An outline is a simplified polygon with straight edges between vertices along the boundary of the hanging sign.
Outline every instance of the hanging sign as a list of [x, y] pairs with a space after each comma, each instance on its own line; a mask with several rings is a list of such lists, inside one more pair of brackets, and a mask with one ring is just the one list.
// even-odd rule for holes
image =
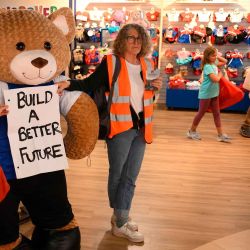
[[50, 15], [53, 12], [62, 7], [69, 7], [69, 1], [67, 0], [44, 0], [40, 1], [32, 0], [1, 0], [0, 3], [0, 8], [9, 9], [25, 9], [38, 11], [40, 13], [46, 16]]

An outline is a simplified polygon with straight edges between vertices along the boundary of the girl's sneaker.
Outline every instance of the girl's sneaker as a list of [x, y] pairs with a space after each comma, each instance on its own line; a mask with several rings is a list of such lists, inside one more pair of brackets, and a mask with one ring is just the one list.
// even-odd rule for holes
[[217, 140], [217, 141], [222, 142], [230, 143], [231, 142], [231, 138], [227, 135], [225, 134], [221, 134], [223, 135], [218, 135]]
[[201, 140], [200, 134], [199, 133], [195, 131], [190, 131], [190, 129], [187, 133], [187, 137], [194, 140]]

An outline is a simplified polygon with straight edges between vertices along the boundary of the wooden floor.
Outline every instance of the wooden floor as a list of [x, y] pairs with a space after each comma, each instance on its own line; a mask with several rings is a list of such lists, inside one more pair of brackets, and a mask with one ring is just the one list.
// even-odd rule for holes
[[[250, 228], [250, 139], [241, 137], [238, 132], [245, 114], [222, 113], [222, 122], [226, 133], [233, 137], [232, 144], [221, 143], [216, 141], [216, 134], [211, 113], [207, 113], [200, 125], [199, 130], [203, 141], [194, 141], [186, 138], [185, 134], [190, 125], [195, 114], [193, 111], [178, 111], [156, 110], [154, 120], [155, 139], [153, 144], [147, 146], [146, 152], [141, 172], [138, 179], [131, 215], [139, 225], [139, 230], [145, 234], [145, 241], [143, 245], [133, 245], [126, 240], [112, 236], [110, 230], [110, 217], [113, 211], [109, 208], [106, 189], [107, 185], [108, 165], [106, 150], [102, 141], [98, 142], [94, 151], [91, 155], [91, 167], [87, 167], [87, 160], [69, 161], [70, 168], [67, 172], [69, 197], [73, 207], [75, 215], [81, 228], [83, 250], [125, 250], [129, 249], [152, 250], [190, 250], [212, 241]], [[32, 227], [28, 223], [21, 228], [28, 235], [32, 232]]]

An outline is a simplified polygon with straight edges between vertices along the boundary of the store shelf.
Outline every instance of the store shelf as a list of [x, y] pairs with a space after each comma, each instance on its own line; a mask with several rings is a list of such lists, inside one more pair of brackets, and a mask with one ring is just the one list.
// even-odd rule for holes
[[[178, 108], [189, 109], [198, 109], [199, 105], [198, 94], [198, 90], [193, 90], [173, 89], [168, 89], [167, 87], [166, 92], [166, 107], [170, 109]], [[248, 93], [245, 93], [244, 98], [239, 102], [234, 105], [229, 107], [224, 110], [228, 111], [231, 111], [246, 112], [248, 108], [250, 105], [250, 101]]]
[[197, 109], [199, 105], [198, 102], [198, 90], [192, 90], [174, 89], [166, 89], [166, 106], [169, 108], [182, 108], [193, 109]]

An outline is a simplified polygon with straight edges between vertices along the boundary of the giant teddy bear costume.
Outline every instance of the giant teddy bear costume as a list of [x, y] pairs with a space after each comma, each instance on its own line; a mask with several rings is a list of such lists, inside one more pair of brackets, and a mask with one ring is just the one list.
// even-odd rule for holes
[[[0, 206], [0, 249], [33, 249], [50, 250], [54, 249], [67, 250], [75, 250], [80, 249], [80, 232], [67, 197], [67, 188], [64, 170], [52, 171], [34, 175], [17, 180], [7, 132], [8, 128], [7, 116], [1, 116], [0, 121], [0, 170], [1, 174], [0, 189], [5, 190], [1, 195]], [[18, 89], [32, 86], [37, 89], [40, 85], [45, 86], [54, 84], [54, 79], [59, 77], [69, 64], [70, 56], [69, 44], [73, 39], [75, 32], [74, 18], [70, 9], [62, 8], [51, 14], [48, 18], [34, 11], [24, 10], [0, 10], [0, 104], [4, 103], [3, 93], [5, 89]], [[66, 92], [60, 99], [60, 108], [67, 121], [68, 131], [64, 141], [67, 157], [75, 159], [83, 158], [93, 150], [98, 136], [98, 112], [92, 100], [87, 95], [77, 92]], [[20, 236], [18, 228], [18, 205], [21, 200], [29, 212], [35, 228], [31, 240]], [[3, 179], [3, 171], [8, 183]]]

